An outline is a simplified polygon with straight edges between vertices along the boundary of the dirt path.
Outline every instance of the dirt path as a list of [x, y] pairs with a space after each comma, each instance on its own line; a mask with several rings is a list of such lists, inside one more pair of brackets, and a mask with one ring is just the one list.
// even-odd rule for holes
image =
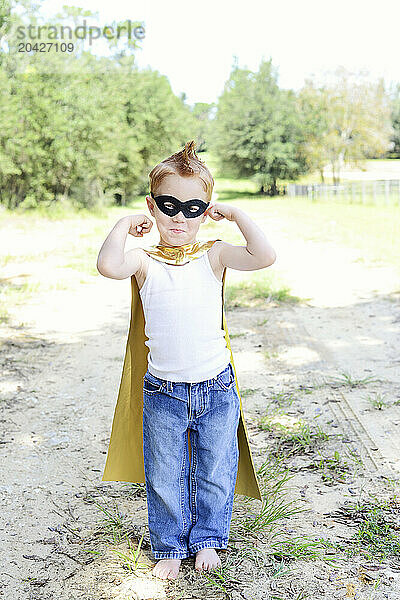
[[[150, 598], [171, 598], [164, 583], [149, 576], [129, 579], [111, 550], [99, 558], [83, 549], [94, 548], [98, 523], [105, 517], [94, 501], [109, 507], [116, 498], [119, 512], [129, 516], [134, 533], [146, 532], [146, 507], [144, 494], [123, 483], [100, 483], [122, 365], [129, 322], [130, 282], [94, 277], [81, 284], [79, 275], [67, 269], [62, 271], [75, 290], [53, 290], [22, 308], [8, 307], [12, 321], [1, 326], [3, 382], [1, 386], [3, 435], [0, 446], [2, 470], [1, 489], [2, 570], [1, 581], [5, 598], [51, 600]], [[291, 288], [292, 294], [308, 298], [307, 302], [295, 306], [271, 304], [252, 310], [242, 308], [226, 312], [230, 334], [245, 334], [231, 339], [241, 389], [251, 388], [256, 391], [244, 400], [256, 463], [261, 465], [265, 449], [266, 433], [256, 426], [269, 398], [283, 390], [294, 390], [348, 371], [355, 380], [373, 376], [377, 381], [353, 388], [346, 386], [322, 386], [309, 401], [298, 393], [292, 408], [293, 414], [319, 420], [321, 426], [345, 434], [347, 445], [362, 456], [367, 471], [351, 483], [327, 487], [309, 474], [297, 476], [293, 483], [292, 494], [305, 500], [313, 517], [293, 519], [293, 527], [318, 535], [341, 527], [326, 516], [344, 497], [356, 494], [360, 487], [385, 490], [387, 478], [398, 479], [400, 471], [400, 411], [400, 374], [399, 331], [400, 317], [399, 272], [389, 267], [373, 267], [357, 262], [358, 252], [328, 244], [287, 239], [279, 219], [269, 220], [267, 231], [274, 231], [270, 238], [279, 256], [272, 268]], [[316, 575], [312, 565], [298, 575], [297, 584], [307, 590], [311, 599], [345, 597], [342, 586], [326, 571]], [[35, 277], [48, 284], [57, 273], [57, 260], [7, 264], [2, 277]], [[379, 574], [386, 582], [374, 596], [369, 596], [349, 565], [346, 582], [353, 577], [360, 588], [358, 598], [400, 598], [400, 572], [394, 563]], [[259, 581], [255, 589], [248, 582], [239, 598], [266, 598]], [[9, 229], [14, 245], [28, 253], [26, 236]], [[29, 238], [29, 248], [50, 243], [39, 229]], [[386, 404], [383, 410], [374, 409], [366, 396], [383, 393]], [[235, 281], [239, 273], [228, 271], [228, 281]], [[63, 228], [62, 222], [51, 231], [57, 246], [57, 227]], [[7, 234], [1, 242], [0, 252], [7, 247]], [[152, 561], [150, 550], [144, 546], [148, 564]], [[210, 598], [207, 591], [198, 598]], [[264, 351], [271, 353], [266, 362]], [[193, 576], [188, 568], [187, 581]]]

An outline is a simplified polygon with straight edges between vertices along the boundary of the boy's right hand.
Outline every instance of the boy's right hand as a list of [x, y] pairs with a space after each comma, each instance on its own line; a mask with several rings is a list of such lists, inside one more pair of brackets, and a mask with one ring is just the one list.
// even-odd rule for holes
[[144, 234], [149, 233], [154, 223], [144, 214], [140, 214], [138, 215], [129, 215], [123, 218], [127, 223], [128, 227], [129, 225], [128, 233], [136, 237], [142, 237]]

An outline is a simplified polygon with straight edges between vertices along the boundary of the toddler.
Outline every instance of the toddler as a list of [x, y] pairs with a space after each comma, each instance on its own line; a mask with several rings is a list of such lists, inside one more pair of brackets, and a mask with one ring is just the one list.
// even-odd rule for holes
[[[146, 196], [148, 209], [156, 224], [160, 237], [158, 245], [124, 252], [127, 234], [140, 237], [150, 232], [154, 222], [144, 214], [129, 215], [119, 220], [106, 239], [99, 253], [97, 267], [102, 275], [116, 279], [135, 278], [145, 322], [145, 341], [148, 351], [142, 388], [143, 402], [142, 414], [143, 456], [151, 547], [157, 561], [152, 574], [164, 579], [177, 577], [182, 559], [194, 556], [196, 570], [209, 570], [222, 564], [216, 550], [227, 548], [239, 459], [240, 435], [241, 406], [231, 352], [224, 330], [223, 289], [226, 267], [248, 271], [266, 268], [275, 262], [275, 253], [262, 231], [242, 209], [222, 203], [211, 203], [214, 180], [205, 163], [197, 158], [192, 140], [180, 151], [157, 164], [150, 173], [150, 195]], [[216, 222], [224, 218], [237, 224], [246, 241], [246, 246], [234, 246], [219, 239], [201, 243], [195, 239], [200, 226], [208, 216]], [[116, 437], [130, 415], [125, 409], [117, 426], [114, 421], [112, 436]], [[132, 370], [127, 364], [128, 350], [123, 371]], [[120, 392], [127, 384], [122, 381]], [[115, 460], [120, 460], [120, 448]]]

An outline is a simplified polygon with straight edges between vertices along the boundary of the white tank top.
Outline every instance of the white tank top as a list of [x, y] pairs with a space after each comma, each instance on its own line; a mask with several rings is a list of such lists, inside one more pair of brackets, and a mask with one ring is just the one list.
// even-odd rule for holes
[[145, 319], [145, 334], [148, 339], [145, 343], [149, 347], [148, 360], [148, 370], [155, 376], [169, 381], [182, 382], [197, 382], [213, 378], [227, 366], [230, 360], [230, 351], [226, 345], [225, 334], [222, 324], [222, 282], [217, 279], [212, 268], [206, 251], [202, 256], [183, 265], [171, 265], [149, 257], [148, 274], [140, 291]]

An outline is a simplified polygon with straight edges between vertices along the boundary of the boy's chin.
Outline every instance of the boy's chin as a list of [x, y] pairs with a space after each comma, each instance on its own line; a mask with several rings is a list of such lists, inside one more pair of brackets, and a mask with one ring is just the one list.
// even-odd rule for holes
[[172, 233], [164, 237], [164, 243], [167, 245], [175, 246], [179, 246], [186, 245], [190, 243], [194, 243], [196, 240], [196, 236], [194, 236], [194, 239], [186, 233], [178, 234], [174, 234], [171, 232]]

